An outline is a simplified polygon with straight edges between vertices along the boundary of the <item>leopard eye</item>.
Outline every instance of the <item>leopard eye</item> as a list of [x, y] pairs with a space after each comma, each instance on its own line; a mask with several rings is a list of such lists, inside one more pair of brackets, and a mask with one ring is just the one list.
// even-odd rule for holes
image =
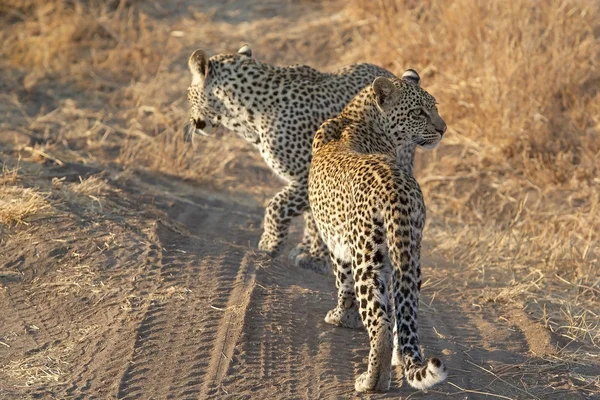
[[420, 109], [416, 109], [412, 110], [412, 115], [416, 117], [427, 117], [428, 115], [424, 109], [422, 108], [418, 108]]

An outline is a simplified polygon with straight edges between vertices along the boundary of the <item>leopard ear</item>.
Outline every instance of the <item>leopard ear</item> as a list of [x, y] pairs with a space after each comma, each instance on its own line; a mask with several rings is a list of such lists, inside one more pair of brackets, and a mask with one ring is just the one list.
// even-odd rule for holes
[[420, 77], [418, 73], [413, 69], [408, 69], [403, 73], [402, 78], [404, 80], [410, 82], [417, 85], [420, 85]]
[[251, 58], [252, 58], [252, 50], [249, 44], [245, 43], [238, 51], [238, 54], [244, 57]]
[[376, 99], [377, 105], [380, 109], [380, 110], [385, 112], [387, 110], [394, 104], [397, 99], [399, 95], [399, 90], [390, 79], [383, 77], [377, 77], [373, 82], [372, 87], [374, 91]]
[[191, 72], [193, 76], [193, 84], [197, 84], [204, 80], [208, 74], [208, 59], [206, 55], [203, 50], [198, 49], [193, 52], [188, 61], [188, 65]]

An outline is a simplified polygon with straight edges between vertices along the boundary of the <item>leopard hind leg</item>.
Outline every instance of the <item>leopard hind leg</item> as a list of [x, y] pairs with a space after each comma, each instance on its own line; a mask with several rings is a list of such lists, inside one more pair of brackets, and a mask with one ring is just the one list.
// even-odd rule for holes
[[392, 308], [389, 302], [388, 285], [390, 271], [386, 264], [378, 261], [384, 257], [379, 249], [372, 255], [366, 255], [365, 258], [371, 258], [368, 262], [355, 266], [355, 289], [362, 320], [369, 334], [370, 348], [367, 371], [360, 375], [355, 382], [355, 390], [359, 392], [374, 391], [388, 391], [391, 383], [392, 333], [392, 323], [393, 319]]

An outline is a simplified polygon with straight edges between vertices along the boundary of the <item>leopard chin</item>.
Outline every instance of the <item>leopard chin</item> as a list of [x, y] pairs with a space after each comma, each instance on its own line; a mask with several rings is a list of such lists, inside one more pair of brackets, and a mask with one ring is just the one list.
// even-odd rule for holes
[[422, 147], [426, 149], [433, 149], [437, 147], [441, 141], [442, 137], [440, 136], [439, 138], [431, 139], [419, 138], [414, 141], [417, 145]]

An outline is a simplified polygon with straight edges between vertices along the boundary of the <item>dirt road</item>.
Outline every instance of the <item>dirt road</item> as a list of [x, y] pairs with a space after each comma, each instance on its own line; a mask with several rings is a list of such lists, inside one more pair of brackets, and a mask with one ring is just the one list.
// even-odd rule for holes
[[[5, 358], [17, 360], [24, 355], [23, 368], [39, 365], [29, 378], [31, 388], [3, 384], [1, 398], [153, 398], [157, 399], [254, 398], [354, 398], [353, 379], [365, 368], [368, 351], [367, 333], [329, 326], [322, 321], [327, 311], [334, 306], [334, 279], [296, 268], [284, 258], [271, 260], [253, 250], [260, 235], [261, 207], [248, 201], [190, 187], [183, 182], [160, 180], [144, 175], [131, 179], [115, 201], [132, 213], [83, 228], [88, 241], [77, 238], [81, 230], [54, 235], [51, 241], [21, 250], [24, 237], [11, 238], [3, 250], [3, 279], [1, 324], [8, 348], [1, 349]], [[599, 373], [595, 366], [582, 366], [564, 370], [552, 360], [560, 355], [556, 339], [519, 309], [481, 303], [478, 289], [463, 286], [459, 267], [444, 265], [425, 256], [424, 275], [427, 279], [421, 306], [421, 335], [426, 354], [438, 354], [446, 360], [450, 373], [448, 382], [427, 393], [418, 393], [396, 381], [389, 394], [375, 394], [370, 398], [444, 398], [453, 393], [462, 398], [486, 398], [483, 392], [514, 399], [587, 398], [572, 388], [573, 381]], [[85, 274], [70, 269], [85, 257], [95, 257], [103, 268], [95, 268], [94, 285], [84, 286]], [[102, 256], [92, 255], [95, 235], [103, 242], [110, 231], [112, 242]], [[555, 388], [559, 380], [566, 388], [559, 393], [543, 387], [546, 380]], [[156, 205], [138, 209], [133, 205], [143, 199]], [[56, 382], [44, 378], [44, 374], [55, 374]], [[15, 373], [3, 381], [16, 383]]]

